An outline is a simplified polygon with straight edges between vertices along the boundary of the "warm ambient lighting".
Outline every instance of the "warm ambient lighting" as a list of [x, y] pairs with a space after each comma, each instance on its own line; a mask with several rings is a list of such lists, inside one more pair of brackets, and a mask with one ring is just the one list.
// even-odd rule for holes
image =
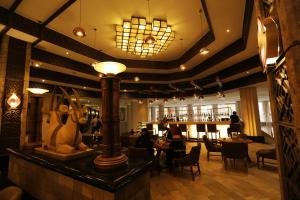
[[79, 26], [75, 27], [73, 30], [73, 34], [78, 37], [84, 37], [86, 36], [86, 32], [85, 31], [81, 26], [81, 0], [80, 1], [80, 5], [79, 16], [80, 14], [79, 19]]
[[229, 33], [230, 31], [230, 29], [227, 29], [226, 32]]
[[95, 64], [94, 69], [99, 72], [105, 74], [113, 74], [115, 75], [122, 72], [126, 70], [126, 66], [123, 64], [117, 62], [105, 61], [107, 62], [103, 62], [97, 63]]
[[143, 104], [143, 100], [139, 99], [141, 100], [138, 100], [139, 105], [140, 104]]
[[172, 30], [171, 26], [167, 25], [167, 21], [160, 20], [154, 19], [152, 23], [147, 23], [146, 18], [140, 17], [132, 17], [130, 21], [123, 21], [123, 25], [116, 25], [116, 47], [124, 51], [129, 52], [142, 57], [151, 56], [167, 49], [168, 45], [174, 40], [175, 36], [174, 32]]
[[183, 65], [180, 65], [180, 68], [183, 72], [186, 68], [185, 65], [181, 64]]
[[206, 48], [201, 48], [200, 50], [200, 54], [203, 55], [205, 55], [209, 53], [209, 50]]
[[27, 90], [34, 94], [43, 94], [49, 92], [49, 90], [40, 88], [27, 88]]
[[7, 103], [12, 109], [14, 109], [18, 107], [20, 105], [21, 101], [18, 96], [14, 93], [12, 93], [12, 95], [8, 98]]
[[134, 81], [137, 82], [141, 81], [140, 80], [140, 79], [137, 75], [135, 78], [134, 76]]
[[82, 28], [78, 26], [79, 27], [75, 27], [73, 30], [73, 34], [78, 37], [85, 37], [86, 35], [85, 30]]

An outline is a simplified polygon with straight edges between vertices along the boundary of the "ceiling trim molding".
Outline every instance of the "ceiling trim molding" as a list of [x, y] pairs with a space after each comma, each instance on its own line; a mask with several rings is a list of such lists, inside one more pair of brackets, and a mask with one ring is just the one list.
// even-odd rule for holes
[[[94, 88], [101, 88], [100, 79], [97, 81], [85, 78], [82, 78], [74, 75], [66, 74], [62, 71], [58, 72], [43, 68], [38, 68], [32, 66], [30, 70], [30, 77], [54, 81], [63, 80], [67, 83], [75, 85], [79, 85]], [[257, 63], [259, 62], [259, 57], [260, 56], [256, 55], [220, 71], [200, 79], [194, 80], [194, 82], [202, 87], [209, 84], [214, 83], [217, 75], [221, 80], [247, 71], [258, 67]], [[148, 89], [151, 87], [156, 87], [162, 90], [170, 90], [168, 84], [150, 83], [127, 83], [121, 82], [121, 89], [134, 90], [143, 90]], [[194, 86], [187, 81], [172, 84], [181, 89], [190, 89]], [[152, 80], [161, 81], [157, 78], [157, 74], [142, 74], [145, 75], [151, 75]], [[142, 76], [140, 78], [144, 80], [146, 78]], [[128, 80], [122, 77], [121, 80]], [[134, 79], [130, 77], [131, 81]], [[164, 78], [163, 76], [159, 78]], [[91, 67], [88, 68], [91, 69]]]
[[[97, 72], [89, 65], [61, 56], [36, 48], [32, 48], [32, 54], [31, 52], [32, 59], [37, 60], [41, 62], [66, 68], [91, 75], [98, 76], [98, 72]], [[148, 81], [154, 80], [159, 81], [169, 81], [176, 80], [180, 83], [180, 79], [191, 78], [197, 75], [197, 73], [193, 74], [182, 72], [178, 72], [166, 74], [144, 73], [135, 73], [123, 72], [123, 73], [116, 75], [123, 80], [133, 80], [135, 76], [139, 76], [141, 80]], [[256, 67], [260, 65], [259, 55], [256, 55], [252, 57], [238, 63], [232, 66], [238, 65], [242, 69], [247, 69], [247, 67]]]
[[[245, 77], [228, 82], [223, 84], [223, 86], [222, 90], [225, 91], [248, 86], [263, 82], [265, 82], [267, 79], [265, 74], [261, 72], [257, 72], [259, 73], [252, 74], [246, 77]], [[171, 98], [175, 95], [178, 95], [178, 92], [167, 93], [153, 92], [147, 92], [142, 91], [138, 92], [121, 92], [121, 97], [125, 96], [129, 98]], [[100, 98], [101, 96], [101, 92], [96, 91], [92, 91], [85, 89], [77, 89], [81, 87], [77, 85], [72, 85], [78, 90], [81, 97], [85, 96], [86, 97]], [[49, 92], [53, 92], [54, 88], [58, 88], [58, 85], [53, 85], [45, 83], [41, 83], [34, 80], [30, 80], [30, 87], [40, 87], [51, 90]], [[207, 88], [200, 94], [205, 95], [207, 95], [212, 94], [217, 92], [219, 88], [218, 86], [212, 86], [214, 87]], [[189, 90], [191, 91], [185, 91], [184, 93], [180, 93], [181, 96], [185, 97], [189, 96], [193, 96], [194, 92], [194, 90]], [[56, 89], [56, 93], [58, 94], [62, 93], [60, 91]], [[71, 88], [67, 87], [68, 91]], [[64, 87], [66, 86], [61, 85]]]

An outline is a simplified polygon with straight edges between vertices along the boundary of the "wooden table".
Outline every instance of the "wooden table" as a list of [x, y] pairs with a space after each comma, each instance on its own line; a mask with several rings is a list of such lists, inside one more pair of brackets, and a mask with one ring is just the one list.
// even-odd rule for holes
[[[235, 139], [231, 138], [224, 138], [222, 139], [218, 139], [218, 143], [219, 141], [222, 145], [223, 142], [234, 143], [245, 143], [250, 144], [248, 143], [253, 143], [253, 141], [249, 139], [239, 138], [233, 138]], [[248, 151], [247, 158], [248, 162], [251, 163], [252, 163], [252, 160], [250, 158], [249, 153]]]

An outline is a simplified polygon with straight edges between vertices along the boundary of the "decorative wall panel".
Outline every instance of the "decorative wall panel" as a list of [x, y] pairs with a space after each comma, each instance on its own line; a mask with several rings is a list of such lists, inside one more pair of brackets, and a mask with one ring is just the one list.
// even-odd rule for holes
[[276, 67], [273, 71], [274, 78], [273, 80], [275, 88], [274, 87], [275, 100], [278, 117], [278, 123], [279, 135], [277, 136], [278, 140], [279, 156], [281, 157], [282, 179], [286, 189], [285, 193], [289, 200], [298, 200], [300, 196], [300, 159], [299, 142], [297, 139], [295, 128], [295, 121], [292, 107], [292, 103], [290, 93], [289, 83], [286, 69], [287, 67], [285, 62], [285, 58], [281, 58], [277, 63], [278, 63]]
[[[8, 147], [18, 147], [20, 143], [21, 114], [22, 110], [23, 94], [23, 87], [25, 67], [26, 49], [26, 42], [10, 37], [9, 40], [7, 55], [6, 75], [5, 79], [4, 94], [1, 100], [2, 117], [1, 122], [0, 147], [0, 153], [4, 151]], [[21, 104], [17, 108], [13, 109], [8, 105], [6, 101], [10, 97], [13, 92], [21, 99]]]

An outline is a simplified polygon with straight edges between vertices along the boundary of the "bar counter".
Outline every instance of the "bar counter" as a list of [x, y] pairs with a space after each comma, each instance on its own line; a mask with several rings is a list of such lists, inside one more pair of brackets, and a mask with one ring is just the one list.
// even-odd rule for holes
[[[177, 124], [177, 125], [181, 124], [185, 124], [187, 125], [187, 129], [189, 132], [190, 138], [197, 138], [197, 132], [196, 125], [199, 124], [216, 124], [217, 129], [220, 131], [220, 134], [222, 138], [228, 137], [227, 132], [227, 127], [228, 129], [231, 122], [229, 121], [179, 121], [177, 122], [172, 121], [168, 122], [169, 126], [171, 124]], [[161, 137], [161, 132], [158, 131], [158, 124], [161, 122], [148, 122], [153, 124], [153, 128], [155, 133], [158, 133]], [[201, 137], [206, 133], [201, 133], [200, 132], [199, 137]]]
[[37, 153], [33, 150], [28, 150], [8, 149], [10, 157], [9, 164], [9, 179], [17, 185], [33, 196], [38, 199], [100, 199], [98, 200], [107, 199], [128, 199], [132, 200], [139, 199], [150, 199], [150, 178], [148, 170], [151, 164], [151, 161], [144, 161], [134, 162], [129, 159], [128, 167], [124, 169], [112, 172], [100, 172], [95, 170], [93, 163], [94, 158], [99, 154], [95, 152], [89, 156], [68, 161], [62, 161], [50, 158]]

